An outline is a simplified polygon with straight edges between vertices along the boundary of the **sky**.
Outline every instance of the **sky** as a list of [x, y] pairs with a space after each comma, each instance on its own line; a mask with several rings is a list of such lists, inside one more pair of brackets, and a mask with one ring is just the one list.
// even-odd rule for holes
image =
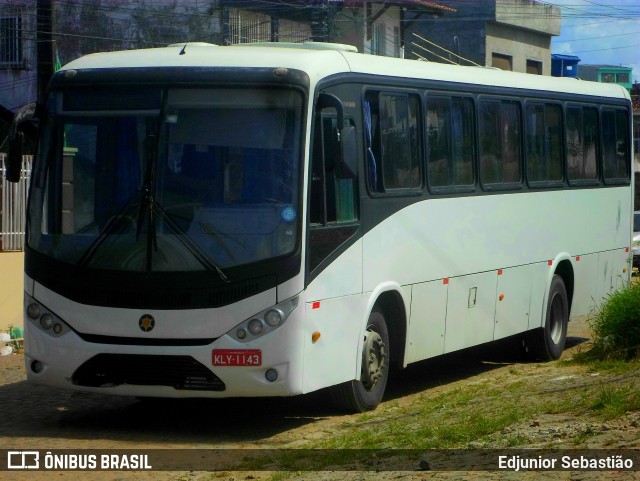
[[620, 65], [633, 68], [633, 82], [640, 82], [640, 0], [552, 0], [542, 2], [561, 7], [561, 34], [552, 38], [551, 53], [556, 54], [566, 54], [578, 56], [581, 64], [597, 64]]

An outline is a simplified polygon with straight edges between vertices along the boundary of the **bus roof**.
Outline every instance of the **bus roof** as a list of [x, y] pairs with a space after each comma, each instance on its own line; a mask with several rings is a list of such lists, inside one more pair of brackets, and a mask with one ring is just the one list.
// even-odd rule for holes
[[519, 88], [543, 91], [571, 93], [620, 98], [630, 98], [627, 90], [621, 86], [580, 80], [573, 78], [562, 78], [503, 71], [495, 68], [451, 65], [441, 63], [402, 59], [355, 53], [353, 47], [339, 44], [325, 44], [310, 42], [301, 44], [281, 44], [275, 43], [245, 44], [233, 46], [218, 46], [213, 44], [197, 43], [173, 44], [167, 47], [92, 54], [79, 58], [64, 66], [62, 70], [73, 69], [178, 67], [287, 67], [304, 71], [310, 78], [312, 85], [329, 76], [344, 73], [356, 73], [405, 78], [437, 80], [454, 83]]

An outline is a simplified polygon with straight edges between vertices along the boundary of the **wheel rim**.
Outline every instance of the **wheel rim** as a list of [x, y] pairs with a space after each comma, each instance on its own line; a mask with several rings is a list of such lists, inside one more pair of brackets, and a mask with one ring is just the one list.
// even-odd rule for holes
[[559, 344], [562, 338], [564, 322], [564, 313], [562, 296], [556, 293], [552, 299], [549, 322], [549, 335], [554, 344]]
[[386, 370], [386, 347], [383, 339], [376, 331], [370, 330], [366, 331], [363, 350], [363, 360], [361, 380], [364, 387], [368, 391], [372, 390], [384, 375]]

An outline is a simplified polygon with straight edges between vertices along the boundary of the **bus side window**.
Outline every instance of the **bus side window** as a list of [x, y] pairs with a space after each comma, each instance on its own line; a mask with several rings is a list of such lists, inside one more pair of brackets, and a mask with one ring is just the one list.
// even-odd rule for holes
[[480, 166], [481, 180], [483, 184], [512, 184], [521, 182], [522, 153], [521, 148], [521, 133], [520, 128], [521, 122], [520, 105], [516, 102], [501, 100], [488, 100], [480, 102], [479, 119], [480, 143]]
[[409, 190], [417, 191], [422, 188], [422, 176], [420, 110], [420, 98], [414, 94], [378, 92], [368, 92], [364, 103], [367, 149], [367, 163], [369, 186], [372, 192], [399, 193]]
[[[351, 222], [357, 220], [356, 205], [356, 178], [342, 178], [337, 174], [336, 169], [340, 153], [339, 148], [336, 116], [324, 114], [317, 119], [314, 135], [314, 144], [311, 175], [310, 214], [310, 221], [312, 225], [323, 225], [346, 222]], [[349, 119], [345, 119], [345, 125], [354, 125]]]
[[570, 181], [596, 181], [598, 177], [597, 160], [597, 139], [598, 113], [595, 108], [587, 107], [574, 106], [567, 108], [566, 119], [566, 156], [568, 177]]
[[427, 110], [426, 117], [428, 141], [427, 178], [431, 189], [450, 189], [454, 187], [468, 187], [473, 185], [475, 181], [474, 163], [475, 155], [475, 130], [473, 112], [474, 105], [470, 98], [458, 97], [430, 96], [427, 101]]
[[562, 182], [563, 176], [562, 112], [560, 105], [531, 103], [526, 107], [526, 119], [525, 140], [527, 164], [527, 177], [530, 183], [541, 183]]
[[629, 178], [629, 156], [626, 147], [629, 143], [628, 117], [626, 112], [621, 110], [602, 110], [602, 149], [605, 181], [622, 181]]

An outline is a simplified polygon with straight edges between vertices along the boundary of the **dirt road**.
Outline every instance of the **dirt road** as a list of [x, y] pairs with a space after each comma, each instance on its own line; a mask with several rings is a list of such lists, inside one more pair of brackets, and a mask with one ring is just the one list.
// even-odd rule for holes
[[[298, 448], [311, 441], [334, 435], [356, 423], [356, 416], [336, 415], [326, 403], [324, 396], [317, 394], [288, 399], [252, 399], [146, 402], [125, 398], [61, 391], [26, 383], [22, 355], [0, 357], [0, 446], [4, 449], [125, 449]], [[416, 403], [420, 394], [435, 395], [470, 383], [487, 382], [501, 383], [508, 376], [536, 377], [547, 389], [564, 388], [600, 381], [580, 367], [561, 367], [556, 364], [518, 364], [507, 355], [497, 356], [495, 347], [481, 348], [410, 366], [391, 382], [385, 400], [375, 413], [382, 421], [400, 407]], [[640, 443], [640, 412], [631, 412], [612, 422], [586, 426], [586, 420], [550, 415], [538, 418], [535, 422], [511, 426], [481, 447], [500, 447], [500, 435], [517, 434], [524, 448], [548, 446], [551, 439], [556, 447], [569, 446], [574, 434], [586, 429], [597, 430], [583, 447], [638, 447]], [[82, 475], [82, 479], [126, 481], [135, 479], [165, 481], [271, 479], [273, 472], [185, 472], [94, 472]], [[426, 479], [460, 479], [464, 473], [389, 472], [376, 474], [371, 472], [290, 473], [289, 479], [306, 480]], [[549, 472], [533, 474], [529, 479], [640, 479], [638, 473]], [[38, 481], [79, 479], [78, 473], [68, 472], [0, 472], [0, 479]], [[563, 356], [568, 357], [588, 341], [588, 328], [583, 319], [570, 323], [568, 347]], [[503, 479], [509, 473], [476, 472], [467, 479]]]

